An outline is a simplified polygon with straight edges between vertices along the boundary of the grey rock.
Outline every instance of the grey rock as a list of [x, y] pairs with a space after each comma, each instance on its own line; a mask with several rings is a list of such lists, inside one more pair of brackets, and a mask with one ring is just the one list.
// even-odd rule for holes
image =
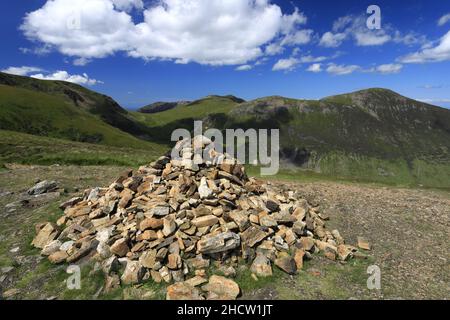
[[226, 232], [213, 236], [205, 237], [198, 241], [197, 248], [199, 252], [209, 254], [222, 252], [230, 250], [237, 248], [240, 244], [240, 236], [232, 232]]

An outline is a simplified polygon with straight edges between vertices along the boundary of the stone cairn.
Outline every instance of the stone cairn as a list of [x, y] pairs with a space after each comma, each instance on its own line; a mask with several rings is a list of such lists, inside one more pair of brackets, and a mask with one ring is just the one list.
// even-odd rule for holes
[[[328, 218], [305, 200], [298, 197], [293, 190], [278, 195], [270, 186], [256, 179], [247, 177], [243, 166], [235, 160], [215, 151], [213, 142], [201, 135], [191, 140], [183, 140], [176, 143], [175, 150], [182, 155], [181, 159], [164, 156], [147, 166], [142, 166], [136, 171], [126, 171], [107, 188], [97, 188], [86, 190], [84, 196], [71, 199], [61, 205], [64, 215], [55, 223], [43, 223], [36, 226], [37, 235], [32, 244], [53, 263], [79, 264], [93, 259], [106, 275], [105, 292], [112, 290], [123, 284], [138, 284], [151, 278], [156, 282], [174, 283], [167, 288], [167, 299], [235, 299], [240, 293], [239, 286], [231, 279], [216, 275], [207, 278], [206, 270], [212, 262], [226, 277], [232, 277], [236, 267], [248, 264], [255, 278], [271, 276], [273, 265], [290, 274], [294, 274], [302, 267], [304, 258], [311, 258], [312, 252], [322, 252], [328, 259], [344, 261], [351, 258], [356, 249], [346, 244], [337, 230], [330, 231], [325, 228], [325, 222]], [[194, 147], [199, 142], [208, 152], [209, 158], [199, 165], [195, 164]]]

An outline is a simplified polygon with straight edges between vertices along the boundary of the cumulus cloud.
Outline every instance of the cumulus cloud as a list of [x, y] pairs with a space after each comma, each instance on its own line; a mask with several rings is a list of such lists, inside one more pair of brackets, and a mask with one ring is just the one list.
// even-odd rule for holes
[[384, 65], [380, 65], [375, 68], [374, 71], [383, 74], [393, 74], [398, 73], [402, 70], [403, 66], [404, 65], [398, 64], [382, 64]]
[[84, 66], [90, 63], [91, 61], [92, 60], [84, 57], [83, 57], [81, 58], [74, 59], [73, 64], [76, 66]]
[[324, 56], [320, 56], [316, 57], [311, 55], [301, 56], [300, 61], [302, 63], [315, 63], [324, 61], [330, 58]]
[[309, 43], [311, 40], [314, 32], [310, 29], [303, 29], [305, 30], [300, 30], [285, 36], [281, 43], [282, 46], [287, 45], [300, 45]]
[[242, 65], [237, 67], [235, 70], [238, 71], [247, 71], [252, 69], [253, 67], [251, 65], [245, 64], [247, 65]]
[[[29, 76], [33, 78], [44, 80], [57, 80], [64, 81], [91, 86], [92, 85], [101, 84], [104, 82], [89, 77], [85, 72], [81, 75], [74, 74], [73, 76], [66, 71], [57, 71], [53, 73], [48, 73], [43, 69], [38, 67], [26, 66], [21, 67], [9, 67], [0, 71], [10, 74], [24, 76]], [[39, 71], [41, 73], [35, 73]]]
[[307, 68], [307, 71], [315, 73], [318, 73], [322, 71], [322, 67], [321, 69], [322, 64], [320, 63], [315, 63], [311, 65]]
[[420, 44], [425, 42], [426, 38], [422, 35], [412, 32], [404, 34], [397, 30], [389, 24], [384, 24], [382, 29], [376, 29], [372, 30], [368, 29], [366, 25], [367, 17], [363, 15], [349, 15], [338, 18], [333, 24], [332, 30], [323, 34], [319, 43], [322, 47], [338, 47], [346, 40], [352, 38], [357, 46], [379, 46], [389, 42], [401, 43], [407, 45]]
[[272, 42], [274, 43], [270, 43], [265, 49], [265, 53], [268, 55], [275, 55], [280, 54], [284, 52], [284, 48], [280, 43]]
[[[299, 32], [298, 26], [305, 23], [308, 19], [297, 9], [291, 14], [283, 14], [279, 6], [271, 4], [269, 0], [208, 0], [158, 0], [145, 9], [141, 0], [54, 0], [46, 2], [43, 7], [26, 15], [21, 29], [30, 40], [36, 40], [52, 46], [63, 54], [77, 58], [102, 58], [118, 52], [126, 52], [129, 56], [148, 60], [155, 59], [169, 59], [179, 63], [195, 62], [210, 65], [240, 65], [264, 55], [262, 48], [280, 37], [290, 44], [307, 41], [308, 31]], [[143, 16], [143, 22], [135, 23], [128, 11], [134, 8], [140, 10]]]
[[450, 61], [450, 30], [439, 40], [437, 45], [426, 46], [425, 48], [417, 52], [412, 53], [400, 58], [399, 61], [403, 63], [422, 63], [435, 62]]
[[0, 71], [2, 72], [14, 75], [25, 76], [33, 72], [38, 72], [42, 71], [42, 69], [37, 67], [25, 66], [21, 66], [23, 67], [9, 67]]
[[361, 69], [361, 67], [357, 65], [337, 65], [333, 63], [329, 64], [326, 70], [329, 73], [335, 75], [347, 75], [352, 73]]
[[332, 32], [327, 32], [323, 34], [319, 43], [319, 45], [326, 47], [330, 47], [334, 48], [340, 46], [347, 36], [347, 34], [343, 33], [337, 33], [333, 34]]
[[282, 59], [278, 60], [273, 67], [272, 70], [275, 71], [291, 70], [295, 68], [300, 62], [298, 59], [291, 57], [292, 58]]
[[30, 77], [43, 80], [55, 80], [71, 82], [73, 83], [87, 85], [95, 85], [103, 82], [90, 78], [85, 72], [81, 75], [71, 75], [66, 71], [57, 71], [53, 73], [45, 75], [41, 73], [37, 74], [34, 74], [30, 75]]
[[446, 24], [446, 23], [450, 21], [450, 13], [447, 13], [449, 14], [444, 15], [439, 19], [437, 23], [439, 25], [437, 26], [442, 26]]

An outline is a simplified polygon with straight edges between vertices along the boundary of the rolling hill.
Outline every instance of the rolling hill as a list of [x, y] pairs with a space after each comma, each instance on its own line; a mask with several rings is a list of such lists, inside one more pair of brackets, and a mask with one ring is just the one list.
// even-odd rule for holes
[[[434, 106], [407, 98], [387, 89], [370, 89], [329, 97], [319, 100], [299, 100], [276, 96], [247, 101], [231, 96], [210, 96], [188, 103], [157, 103], [143, 108], [137, 112], [126, 111], [110, 98], [77, 85], [59, 81], [45, 81], [0, 73], [0, 131], [5, 138], [12, 131], [59, 139], [90, 143], [89, 151], [97, 144], [121, 148], [145, 149], [163, 152], [172, 144], [170, 138], [172, 131], [178, 128], [193, 129], [193, 120], [204, 120], [205, 127], [224, 129], [231, 128], [280, 129], [282, 170], [292, 172], [307, 170], [329, 177], [401, 184], [450, 188], [450, 110]], [[10, 138], [10, 143], [1, 145], [1, 154], [4, 159], [11, 159], [15, 156], [4, 157], [9, 147], [13, 150], [22, 150], [22, 144], [16, 147]], [[50, 141], [40, 139], [35, 142], [49, 152]], [[17, 139], [23, 142], [32, 136], [24, 135]], [[26, 157], [32, 162], [34, 157]]]
[[145, 148], [153, 145], [137, 138], [149, 139], [149, 133], [147, 127], [134, 120], [126, 110], [122, 108], [111, 98], [87, 89], [78, 85], [61, 81], [46, 81], [0, 73], [0, 129], [22, 132], [36, 135], [67, 139], [74, 141], [107, 144], [105, 145]]
[[170, 139], [172, 131], [178, 128], [193, 129], [193, 124], [194, 120], [200, 120], [212, 115], [223, 115], [227, 114], [245, 100], [230, 95], [226, 96], [213, 95], [188, 103], [179, 103], [175, 106], [167, 110], [151, 113], [139, 112], [131, 112], [132, 116], [139, 122], [149, 127], [149, 132], [153, 139], [159, 143], [170, 145]]
[[280, 129], [281, 154], [284, 161], [284, 167], [296, 166], [332, 176], [384, 182], [390, 181], [450, 187], [450, 110], [434, 106], [413, 100], [386, 89], [370, 89], [331, 97], [316, 101], [291, 99], [280, 97], [267, 97], [241, 104], [227, 114], [212, 115], [207, 118], [207, 126], [222, 128], [273, 128]]

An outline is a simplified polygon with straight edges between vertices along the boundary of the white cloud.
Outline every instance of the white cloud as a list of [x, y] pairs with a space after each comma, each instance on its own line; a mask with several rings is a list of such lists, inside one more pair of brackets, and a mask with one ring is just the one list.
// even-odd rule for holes
[[[77, 58], [102, 58], [122, 51], [133, 57], [147, 60], [156, 59], [167, 59], [182, 63], [194, 62], [210, 65], [240, 65], [256, 59], [264, 55], [262, 47], [272, 42], [279, 37], [286, 38], [291, 42], [306, 41], [305, 32], [298, 34], [298, 26], [305, 23], [308, 19], [297, 9], [291, 14], [283, 14], [279, 6], [271, 4], [269, 0], [208, 0], [161, 0], [153, 2], [149, 7], [143, 8], [141, 1], [127, 0], [48, 0], [43, 7], [26, 15], [21, 29], [30, 40], [37, 40], [53, 47], [63, 54]], [[143, 22], [135, 23], [131, 15], [126, 12], [133, 8], [140, 9], [143, 15]]]
[[328, 57], [323, 56], [315, 57], [311, 55], [306, 55], [308, 56], [303, 56], [300, 58], [300, 62], [303, 63], [315, 63], [324, 61], [328, 59]]
[[235, 70], [238, 71], [247, 71], [252, 69], [253, 67], [251, 65], [245, 64], [247, 65], [242, 65], [237, 67]]
[[334, 34], [330, 32], [325, 32], [327, 33], [324, 33], [320, 40], [319, 45], [326, 47], [336, 47], [340, 46], [347, 36], [345, 33], [338, 33]]
[[378, 30], [371, 30], [367, 28], [366, 23], [367, 16], [362, 15], [358, 16], [354, 15], [348, 15], [339, 18], [334, 22], [332, 30], [327, 32], [322, 35], [319, 45], [326, 47], [339, 47], [346, 39], [353, 38], [357, 46], [379, 46], [389, 42], [401, 43], [406, 45], [410, 45], [423, 43], [426, 41], [426, 37], [412, 32], [404, 34], [394, 28], [389, 24], [383, 24], [383, 28]]
[[290, 34], [286, 35], [284, 39], [280, 42], [282, 46], [287, 45], [299, 45], [306, 44], [310, 42], [313, 34], [313, 30], [309, 29], [303, 29], [305, 30], [300, 30]]
[[382, 31], [380, 32], [355, 32], [354, 35], [356, 42], [358, 46], [375, 46], [382, 45], [391, 40], [391, 36], [386, 34]]
[[90, 85], [94, 85], [99, 84], [104, 82], [100, 81], [90, 78], [89, 77], [85, 72], [81, 75], [71, 75], [66, 71], [57, 71], [54, 73], [45, 75], [41, 73], [40, 74], [36, 74], [30, 75], [30, 77], [43, 80], [54, 80], [65, 81], [74, 83], [79, 84]]
[[294, 69], [296, 65], [298, 65], [300, 61], [298, 59], [291, 57], [292, 58], [282, 59], [278, 60], [275, 64], [272, 69], [273, 71], [290, 70]]
[[361, 67], [356, 65], [337, 65], [333, 63], [329, 64], [326, 70], [328, 73], [336, 75], [347, 75], [352, 73], [361, 69]]
[[284, 47], [279, 44], [281, 43], [277, 43], [276, 42], [269, 44], [265, 49], [265, 53], [268, 55], [275, 55], [280, 54], [284, 52]]
[[442, 26], [446, 24], [446, 23], [450, 21], [450, 13], [447, 13], [449, 14], [444, 15], [439, 19], [437, 23], [439, 25], [437, 26]]
[[393, 74], [398, 73], [402, 70], [403, 66], [404, 65], [398, 64], [382, 64], [384, 65], [380, 65], [375, 68], [375, 72], [377, 72], [383, 74]]
[[315, 73], [318, 73], [322, 71], [321, 64], [322, 63], [315, 63], [311, 65], [307, 68], [307, 71]]
[[29, 74], [35, 72], [39, 72], [43, 70], [40, 68], [28, 66], [23, 66], [21, 67], [9, 67], [6, 69], [0, 71], [2, 72], [14, 75], [25, 76]]
[[428, 45], [422, 50], [405, 56], [400, 58], [399, 61], [403, 63], [420, 63], [435, 62], [450, 61], [450, 30], [442, 37], [437, 45], [433, 46]]
[[91, 61], [91, 59], [85, 58], [84, 57], [80, 58], [74, 59], [73, 64], [76, 66], [84, 66], [90, 63]]

